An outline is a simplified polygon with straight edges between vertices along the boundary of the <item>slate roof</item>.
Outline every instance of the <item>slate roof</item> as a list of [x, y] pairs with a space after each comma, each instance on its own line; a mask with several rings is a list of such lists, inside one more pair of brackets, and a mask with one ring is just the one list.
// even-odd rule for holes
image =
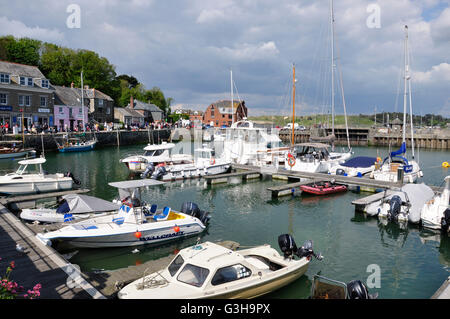
[[136, 118], [136, 117], [143, 118], [144, 118], [144, 115], [134, 110], [127, 107], [126, 108], [122, 107], [115, 107], [114, 110], [115, 108], [114, 112], [118, 112], [125, 116], [128, 116]]
[[[59, 86], [54, 86], [55, 92], [55, 105], [81, 106], [81, 88], [75, 88]], [[84, 89], [84, 97], [89, 99], [93, 98], [97, 98], [112, 101], [110, 97], [102, 92], [96, 89]]]
[[0, 73], [5, 73], [9, 74], [13, 76], [22, 76], [27, 77], [40, 78], [45, 79], [45, 77], [39, 69], [35, 66], [26, 65], [22, 64], [4, 61], [0, 60]]
[[[162, 113], [163, 111], [155, 105], [150, 103], [147, 103], [134, 99], [134, 109], [137, 110], [144, 110], [152, 112], [160, 112]], [[130, 103], [128, 103], [127, 108], [130, 108]]]

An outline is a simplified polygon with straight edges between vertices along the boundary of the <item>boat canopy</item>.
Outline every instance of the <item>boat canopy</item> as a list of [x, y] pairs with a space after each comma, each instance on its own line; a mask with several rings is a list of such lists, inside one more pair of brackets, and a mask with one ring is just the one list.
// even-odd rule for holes
[[176, 146], [174, 145], [176, 144], [163, 142], [162, 144], [149, 144], [145, 147], [144, 148], [145, 151], [160, 150], [171, 149]]
[[378, 160], [374, 157], [358, 156], [360, 157], [355, 157], [348, 160], [344, 163], [340, 164], [341, 166], [350, 167], [355, 167], [353, 168], [361, 167], [366, 168], [374, 165], [374, 163]]
[[27, 165], [38, 164], [42, 164], [46, 162], [46, 159], [42, 157], [37, 158], [24, 160], [17, 162], [21, 165]]
[[139, 188], [143, 187], [160, 185], [165, 184], [165, 182], [159, 181], [152, 179], [143, 179], [141, 180], [133, 180], [127, 181], [115, 182], [107, 183], [111, 186], [120, 189], [130, 189]]
[[96, 197], [85, 195], [72, 194], [68, 194], [63, 196], [63, 201], [57, 209], [56, 213], [67, 213], [69, 212], [77, 214], [83, 213], [102, 212], [114, 211], [119, 209], [120, 205], [101, 199]]
[[406, 151], [406, 144], [407, 143], [403, 142], [400, 148], [396, 151], [394, 151], [390, 153], [390, 157], [394, 157], [400, 155], [400, 154], [404, 154]]

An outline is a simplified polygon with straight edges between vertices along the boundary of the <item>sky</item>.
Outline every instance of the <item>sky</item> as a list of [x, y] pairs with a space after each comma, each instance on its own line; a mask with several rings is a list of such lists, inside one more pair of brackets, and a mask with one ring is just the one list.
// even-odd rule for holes
[[[74, 49], [93, 50], [116, 66], [116, 73], [135, 76], [146, 88], [159, 87], [167, 97], [173, 97], [172, 107], [205, 110], [209, 104], [222, 99], [230, 99], [232, 77], [234, 99], [244, 100], [251, 116], [264, 115], [292, 115], [293, 95], [293, 68], [295, 64], [295, 115], [330, 114], [332, 96], [330, 0], [96, 0], [57, 0], [12, 1], [0, 0], [0, 34], [34, 38]], [[410, 61], [412, 107], [414, 115], [432, 113], [450, 117], [450, 0], [334, 0], [334, 79], [335, 113], [344, 114], [344, 99], [346, 114], [372, 114], [376, 112], [402, 112], [404, 89], [403, 79], [405, 30], [404, 25], [408, 25], [408, 42]], [[78, 11], [73, 11], [73, 4], [79, 8], [79, 20], [76, 19]]]

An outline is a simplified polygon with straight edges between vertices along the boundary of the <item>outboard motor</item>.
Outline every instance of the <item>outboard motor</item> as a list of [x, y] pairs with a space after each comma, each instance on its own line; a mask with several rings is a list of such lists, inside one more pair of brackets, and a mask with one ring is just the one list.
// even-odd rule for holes
[[150, 175], [151, 176], [155, 168], [153, 163], [149, 163], [146, 167], [145, 171], [141, 174], [141, 178], [146, 178]]
[[184, 202], [181, 208], [181, 212], [185, 214], [190, 215], [199, 219], [204, 225], [208, 224], [211, 217], [209, 213], [209, 212], [204, 211], [199, 209], [198, 205], [196, 203], [190, 202]]
[[166, 168], [164, 166], [160, 166], [156, 168], [151, 177], [153, 179], [159, 180], [163, 176], [167, 173]]
[[399, 195], [394, 195], [390, 200], [389, 202], [390, 208], [388, 211], [387, 215], [388, 219], [392, 221], [397, 219], [397, 218], [401, 211], [402, 200]]
[[72, 178], [73, 182], [77, 185], [79, 185], [82, 183], [78, 180], [77, 180], [71, 172], [68, 172], [63, 176]]
[[353, 280], [347, 284], [347, 289], [348, 299], [374, 299], [378, 296], [376, 295], [369, 295], [367, 287], [359, 280]]
[[280, 248], [283, 253], [285, 258], [293, 257], [294, 254], [297, 253], [297, 247], [295, 242], [293, 238], [290, 234], [283, 234], [278, 237], [278, 243]]
[[292, 258], [295, 254], [300, 258], [306, 257], [309, 260], [313, 256], [319, 260], [323, 259], [322, 254], [316, 255], [313, 250], [313, 245], [311, 240], [306, 241], [303, 246], [298, 249], [295, 242], [293, 238], [290, 234], [283, 234], [278, 237], [278, 241], [280, 248], [283, 253], [285, 258]]
[[445, 233], [447, 233], [449, 231], [450, 221], [450, 208], [448, 208], [444, 211], [444, 215], [441, 219], [441, 230]]

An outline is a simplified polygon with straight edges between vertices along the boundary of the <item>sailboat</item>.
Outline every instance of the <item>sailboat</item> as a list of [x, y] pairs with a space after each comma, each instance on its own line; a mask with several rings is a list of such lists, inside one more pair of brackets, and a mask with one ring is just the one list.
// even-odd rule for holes
[[[376, 166], [375, 170], [371, 173], [370, 177], [376, 180], [396, 182], [403, 176], [403, 182], [410, 183], [416, 182], [418, 178], [422, 177], [423, 173], [420, 168], [418, 163], [414, 159], [414, 141], [413, 118], [412, 108], [411, 87], [411, 77], [409, 67], [408, 36], [408, 26], [405, 24], [404, 56], [405, 63], [404, 68], [404, 99], [403, 118], [402, 143], [399, 149], [389, 153], [380, 166]], [[405, 157], [407, 149], [406, 144], [406, 127], [407, 100], [409, 100], [411, 136], [411, 152], [412, 158], [410, 161]]]
[[[342, 163], [351, 157], [352, 153], [350, 145], [346, 112], [346, 107], [342, 83], [341, 84], [341, 93], [343, 101], [347, 138], [348, 152], [335, 152], [334, 147], [335, 127], [334, 123], [335, 115], [335, 109], [334, 70], [335, 66], [334, 47], [334, 22], [333, 1], [331, 0], [330, 3], [331, 41], [331, 98], [332, 120], [332, 132], [331, 136], [320, 138], [315, 141], [307, 143], [303, 143], [294, 145], [295, 95], [295, 66], [293, 66], [293, 119], [291, 141], [291, 152], [287, 154], [285, 165], [286, 170], [328, 173], [334, 167]], [[342, 82], [342, 76], [340, 76], [340, 82]], [[330, 146], [327, 142], [331, 142]]]

